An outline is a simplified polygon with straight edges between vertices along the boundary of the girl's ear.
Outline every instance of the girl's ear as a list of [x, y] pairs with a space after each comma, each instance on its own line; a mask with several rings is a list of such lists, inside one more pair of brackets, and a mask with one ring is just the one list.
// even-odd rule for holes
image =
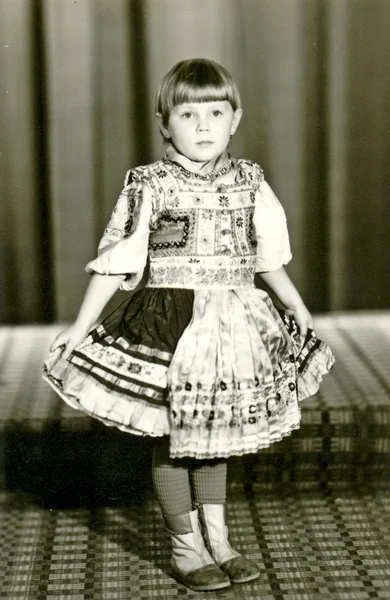
[[241, 107], [234, 112], [231, 128], [231, 134], [232, 136], [235, 132], [239, 124], [243, 113]]
[[168, 140], [170, 139], [170, 134], [168, 128], [164, 126], [163, 122], [163, 118], [161, 113], [156, 113], [156, 118], [158, 122], [159, 126], [159, 128], [164, 138]]

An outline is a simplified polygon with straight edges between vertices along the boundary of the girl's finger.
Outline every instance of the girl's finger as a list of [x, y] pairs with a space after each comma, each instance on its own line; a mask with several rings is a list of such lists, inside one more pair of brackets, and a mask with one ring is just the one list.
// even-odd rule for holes
[[64, 350], [64, 346], [60, 345], [62, 346], [58, 346], [55, 350], [51, 351], [53, 355], [53, 358], [57, 361], [61, 356]]
[[75, 344], [69, 341], [65, 348], [62, 357], [64, 360], [68, 359], [71, 353], [74, 349], [75, 348]]
[[61, 346], [63, 346], [65, 341], [64, 338], [63, 333], [60, 333], [55, 339], [51, 345], [50, 348], [50, 352], [54, 352], [55, 350]]

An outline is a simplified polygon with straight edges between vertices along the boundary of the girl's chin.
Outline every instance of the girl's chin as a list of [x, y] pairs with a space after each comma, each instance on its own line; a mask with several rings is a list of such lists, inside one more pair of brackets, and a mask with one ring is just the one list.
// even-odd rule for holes
[[174, 145], [175, 150], [192, 162], [197, 164], [200, 166], [206, 163], [211, 163], [221, 157], [226, 149], [216, 145], [212, 144], [208, 145], [204, 144], [196, 147], [188, 148], [181, 148], [178, 145]]
[[209, 148], [208, 151], [204, 150], [201, 152], [192, 153], [186, 156], [192, 161], [198, 163], [202, 163], [211, 162], [217, 159], [217, 158], [223, 153], [219, 151], [217, 152], [213, 151]]

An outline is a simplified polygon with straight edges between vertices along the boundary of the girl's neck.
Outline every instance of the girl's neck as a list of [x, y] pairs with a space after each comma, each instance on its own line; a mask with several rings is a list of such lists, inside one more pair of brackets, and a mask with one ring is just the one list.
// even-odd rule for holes
[[165, 157], [182, 165], [187, 170], [195, 173], [206, 174], [214, 171], [224, 166], [229, 160], [229, 154], [227, 150], [225, 150], [218, 156], [212, 160], [201, 163], [193, 161], [184, 155], [183, 156], [171, 142], [166, 145], [166, 150]]

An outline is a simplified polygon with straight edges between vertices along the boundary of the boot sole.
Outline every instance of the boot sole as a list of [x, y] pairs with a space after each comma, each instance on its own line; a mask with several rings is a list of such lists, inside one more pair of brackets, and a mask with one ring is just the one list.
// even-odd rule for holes
[[253, 575], [252, 575], [242, 579], [230, 579], [231, 582], [240, 584], [241, 583], [246, 583], [257, 579], [260, 577], [260, 573], [258, 573]]
[[187, 582], [177, 571], [171, 570], [176, 580], [181, 583], [186, 587], [194, 591], [211, 591], [226, 588], [231, 586], [230, 581], [211, 584], [199, 585], [192, 585]]

